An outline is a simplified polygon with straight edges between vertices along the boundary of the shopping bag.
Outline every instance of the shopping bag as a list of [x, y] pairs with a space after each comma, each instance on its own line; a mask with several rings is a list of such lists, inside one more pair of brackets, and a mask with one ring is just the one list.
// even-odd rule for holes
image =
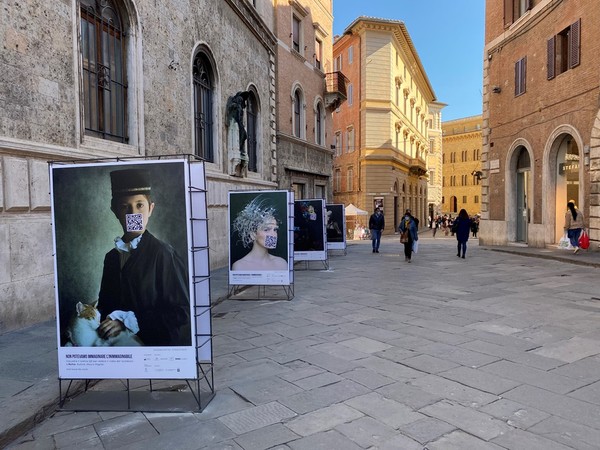
[[570, 240], [568, 237], [567, 233], [565, 233], [563, 237], [559, 240], [558, 244], [558, 248], [568, 250], [573, 248], [571, 245]]
[[418, 240], [414, 240], [412, 246], [412, 252], [416, 254], [418, 253], [418, 247], [419, 241]]
[[409, 241], [408, 230], [403, 232], [402, 232], [400, 236], [400, 243], [407, 243]]
[[589, 236], [585, 230], [582, 230], [579, 240], [579, 247], [582, 249], [588, 249], [590, 244]]

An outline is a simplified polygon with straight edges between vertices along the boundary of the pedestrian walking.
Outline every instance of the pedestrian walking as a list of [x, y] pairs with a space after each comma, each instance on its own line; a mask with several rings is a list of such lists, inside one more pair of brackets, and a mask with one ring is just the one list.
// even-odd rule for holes
[[458, 216], [454, 221], [452, 229], [456, 235], [457, 241], [457, 257], [461, 257], [461, 250], [462, 252], [462, 257], [464, 260], [466, 253], [467, 247], [467, 243], [471, 229], [471, 224], [472, 222], [466, 210], [465, 209], [461, 209]]
[[565, 219], [565, 223], [564, 228], [570, 241], [571, 245], [575, 248], [574, 253], [576, 254], [580, 250], [579, 243], [579, 239], [581, 232], [584, 227], [584, 217], [582, 213], [576, 208], [574, 200], [570, 200], [567, 204], [568, 211], [566, 212]]
[[384, 230], [385, 224], [385, 220], [383, 214], [379, 208], [375, 208], [374, 214], [371, 215], [369, 221], [369, 227], [371, 235], [372, 243], [372, 253], [379, 253], [379, 249], [382, 231]]
[[477, 236], [479, 228], [479, 216], [475, 216], [474, 218], [473, 216], [471, 227], [472, 237], [477, 238]]
[[401, 235], [401, 241], [404, 246], [405, 261], [410, 263], [413, 251], [413, 243], [418, 241], [418, 230], [417, 223], [414, 218], [411, 214], [411, 210], [407, 209], [404, 216], [402, 218], [400, 224], [398, 228]]

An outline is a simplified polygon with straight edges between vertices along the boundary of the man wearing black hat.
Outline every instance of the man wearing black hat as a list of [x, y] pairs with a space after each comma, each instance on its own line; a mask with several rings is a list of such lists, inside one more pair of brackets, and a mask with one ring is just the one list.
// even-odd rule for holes
[[111, 172], [112, 201], [111, 209], [122, 226], [124, 233], [122, 237], [115, 239], [115, 248], [106, 254], [99, 296], [99, 306], [102, 322], [98, 330], [99, 335], [104, 338], [116, 336], [126, 328], [136, 334], [146, 346], [191, 346], [189, 289], [187, 270], [182, 260], [172, 247], [153, 236], [146, 228], [155, 206], [151, 198], [151, 185], [148, 171], [141, 169], [125, 169]]

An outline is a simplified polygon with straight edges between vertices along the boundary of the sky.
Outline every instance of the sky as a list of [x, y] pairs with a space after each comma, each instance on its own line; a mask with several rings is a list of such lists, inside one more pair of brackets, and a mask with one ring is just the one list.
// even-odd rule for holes
[[482, 114], [482, 92], [485, 0], [480, 0], [333, 0], [334, 35], [341, 35], [350, 23], [360, 16], [368, 16], [403, 21], [412, 40], [438, 101], [448, 105], [442, 111], [442, 122]]

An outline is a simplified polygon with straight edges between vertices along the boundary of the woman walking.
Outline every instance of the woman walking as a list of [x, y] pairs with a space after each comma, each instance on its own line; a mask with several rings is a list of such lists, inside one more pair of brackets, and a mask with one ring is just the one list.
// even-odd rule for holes
[[466, 253], [467, 243], [471, 229], [471, 220], [466, 210], [465, 209], [461, 209], [458, 216], [455, 220], [453, 226], [453, 230], [457, 230], [455, 232], [457, 240], [457, 257], [461, 257], [461, 250], [462, 252], [462, 257], [464, 260]]
[[570, 241], [571, 245], [575, 248], [574, 253], [578, 253], [579, 249], [579, 239], [582, 230], [584, 226], [584, 218], [582, 213], [576, 208], [573, 199], [567, 203], [568, 210], [565, 216], [565, 224], [564, 228]]
[[409, 263], [411, 262], [413, 243], [418, 240], [418, 232], [417, 223], [411, 214], [410, 209], [407, 209], [404, 215], [401, 220], [398, 228], [401, 235], [401, 241], [403, 241], [405, 258], [405, 261]]

